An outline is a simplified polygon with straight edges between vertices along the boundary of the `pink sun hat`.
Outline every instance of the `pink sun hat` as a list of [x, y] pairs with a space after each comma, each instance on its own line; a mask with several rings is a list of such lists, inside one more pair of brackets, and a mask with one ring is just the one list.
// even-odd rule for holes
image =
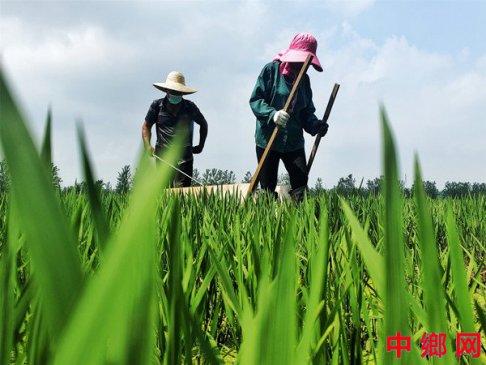
[[317, 71], [322, 72], [323, 70], [319, 60], [316, 55], [317, 46], [317, 42], [316, 38], [312, 35], [308, 33], [300, 33], [295, 35], [287, 49], [281, 52], [276, 56], [274, 60], [279, 60], [283, 62], [305, 62], [308, 54], [314, 55], [312, 62], [312, 64]]

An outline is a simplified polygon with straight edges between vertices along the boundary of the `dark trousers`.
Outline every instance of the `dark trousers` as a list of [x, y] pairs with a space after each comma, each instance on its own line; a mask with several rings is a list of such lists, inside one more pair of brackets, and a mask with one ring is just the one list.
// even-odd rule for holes
[[[171, 181], [171, 186], [176, 188], [183, 187], [190, 187], [192, 184], [192, 180], [187, 176], [188, 174], [191, 178], [193, 174], [193, 159], [188, 161], [178, 161], [180, 162], [174, 166], [186, 174], [185, 175], [180, 172], [176, 170], [173, 171], [174, 175]], [[156, 146], [155, 152], [159, 157], [161, 154], [161, 150]], [[159, 160], [155, 160], [157, 164], [166, 165], [165, 163]]]
[[[273, 192], [277, 185], [279, 160], [282, 160], [289, 175], [292, 190], [305, 189], [307, 185], [308, 180], [307, 163], [304, 149], [300, 149], [298, 150], [284, 153], [270, 150], [264, 163], [260, 171], [259, 178], [260, 185], [262, 189]], [[259, 162], [264, 152], [263, 148], [256, 146], [256, 151], [258, 160]]]
[[185, 161], [181, 162], [176, 166], [177, 168], [185, 173], [187, 175], [185, 175], [178, 171], [176, 170], [174, 176], [172, 180], [172, 186], [175, 187], [190, 187], [192, 184], [192, 180], [187, 176], [188, 174], [191, 178], [193, 174], [193, 160], [189, 160], [191, 161]]

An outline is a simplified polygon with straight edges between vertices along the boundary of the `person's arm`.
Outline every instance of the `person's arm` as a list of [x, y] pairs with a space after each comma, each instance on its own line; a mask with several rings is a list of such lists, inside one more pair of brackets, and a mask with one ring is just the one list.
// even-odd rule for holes
[[308, 133], [314, 136], [319, 133], [323, 136], [327, 133], [327, 123], [325, 123], [316, 116], [315, 113], [316, 110], [313, 103], [312, 98], [312, 92], [309, 79], [306, 76], [306, 97], [308, 100], [306, 107], [301, 111], [300, 116], [302, 124], [303, 129]]
[[320, 126], [321, 121], [320, 121], [314, 113], [315, 113], [315, 108], [311, 99], [310, 101], [306, 108], [304, 108], [301, 112], [301, 114], [302, 126], [305, 131], [313, 136], [314, 136], [318, 133]]
[[194, 122], [199, 125], [199, 144], [193, 147], [193, 154], [197, 154], [201, 153], [204, 148], [204, 147], [208, 133], [208, 124], [206, 120], [200, 111], [194, 103], [194, 107], [193, 118]]
[[150, 155], [153, 155], [154, 151], [154, 147], [151, 144], [151, 128], [147, 120], [145, 120], [142, 126], [142, 138], [144, 145], [145, 148]]
[[148, 111], [142, 126], [142, 138], [146, 151], [152, 156], [154, 152], [154, 148], [151, 144], [151, 128], [153, 124], [157, 121], [159, 107], [157, 101], [154, 101], [151, 105]]
[[264, 122], [268, 124], [273, 120], [273, 116], [277, 111], [274, 107], [270, 106], [270, 98], [272, 87], [272, 64], [270, 63], [265, 66], [259, 75], [249, 101], [252, 110], [257, 119]]

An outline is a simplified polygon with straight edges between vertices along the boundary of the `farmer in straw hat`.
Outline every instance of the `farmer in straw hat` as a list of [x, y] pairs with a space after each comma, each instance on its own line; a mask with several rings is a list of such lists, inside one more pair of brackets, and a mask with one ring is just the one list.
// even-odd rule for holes
[[[145, 147], [150, 154], [160, 155], [163, 150], [168, 146], [174, 137], [177, 131], [183, 131], [185, 135], [183, 143], [183, 153], [177, 167], [182, 173], [178, 171], [173, 180], [173, 186], [178, 187], [186, 187], [191, 186], [191, 179], [193, 172], [193, 154], [198, 154], [202, 152], [206, 139], [208, 131], [208, 124], [204, 117], [196, 105], [192, 102], [183, 98], [184, 95], [193, 94], [196, 90], [185, 85], [185, 79], [183, 74], [174, 70], [168, 74], [165, 82], [152, 84], [158, 89], [166, 93], [166, 97], [153, 101], [145, 118], [142, 128], [142, 136]], [[192, 145], [193, 135], [193, 126], [196, 122], [199, 126], [199, 144], [195, 146]], [[156, 129], [157, 141], [154, 149], [151, 144], [151, 128], [155, 123]]]
[[316, 55], [317, 41], [310, 33], [301, 33], [294, 36], [288, 49], [281, 52], [269, 63], [264, 66], [258, 78], [250, 99], [250, 106], [256, 118], [256, 128], [255, 137], [257, 158], [260, 160], [275, 127], [279, 125], [281, 129], [260, 171], [259, 180], [261, 188], [274, 193], [277, 183], [279, 161], [282, 160], [289, 175], [291, 187], [291, 196], [296, 200], [300, 200], [307, 188], [308, 176], [304, 146], [303, 130], [312, 135], [319, 133], [323, 136], [327, 133], [328, 127], [327, 123], [318, 119], [315, 115], [315, 109], [312, 99], [312, 92], [308, 75], [303, 78], [288, 113], [283, 110], [286, 101], [290, 93], [293, 84], [308, 54], [313, 54], [312, 66], [319, 72], [324, 71]]

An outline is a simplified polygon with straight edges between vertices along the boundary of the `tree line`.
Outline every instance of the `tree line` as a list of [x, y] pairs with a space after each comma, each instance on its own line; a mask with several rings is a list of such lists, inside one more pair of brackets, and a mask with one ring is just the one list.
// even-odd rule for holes
[[[486, 195], [486, 183], [454, 182], [447, 181], [443, 189], [439, 190], [435, 181], [424, 180], [426, 181], [422, 181], [425, 192], [430, 198], [449, 197], [456, 198], [471, 195]], [[382, 176], [369, 180], [368, 179], [364, 185], [364, 179], [362, 179], [359, 185], [356, 184], [356, 180], [351, 173], [346, 177], [340, 178], [336, 186], [331, 189], [342, 195], [361, 194], [368, 195], [372, 194], [374, 195], [379, 194], [385, 178]], [[409, 188], [405, 186], [405, 182], [400, 180], [400, 187], [405, 197], [412, 197], [415, 190], [415, 183]], [[316, 185], [322, 186], [322, 181], [318, 177]]]
[[[379, 194], [383, 181], [383, 176], [364, 182], [363, 178], [358, 185], [352, 174], [347, 176], [340, 178], [337, 184], [329, 189], [324, 188], [322, 179], [318, 178], [314, 186], [310, 187], [311, 193], [318, 193], [326, 191], [333, 191], [344, 196], [359, 194], [364, 195], [375, 195]], [[447, 181], [443, 189], [439, 190], [435, 181], [428, 181], [423, 181], [424, 189], [427, 195], [432, 198], [449, 197], [461, 197], [471, 195], [477, 195], [481, 194], [486, 195], [486, 183], [454, 182]], [[195, 187], [199, 183], [206, 185], [234, 184], [238, 182], [235, 173], [230, 170], [222, 170], [213, 168], [207, 169], [201, 173], [198, 169], [194, 169], [193, 176]], [[96, 180], [95, 185], [99, 191], [113, 191], [119, 193], [127, 193], [133, 185], [134, 181], [134, 174], [130, 165], [124, 165], [118, 174], [116, 183], [114, 187], [108, 182], [101, 180]], [[76, 182], [71, 186], [61, 187], [62, 181], [60, 177], [58, 167], [51, 163], [50, 177], [55, 188], [60, 191], [67, 192], [83, 192], [86, 188], [84, 182]], [[6, 161], [2, 160], [0, 163], [0, 193], [8, 191], [10, 183], [8, 168]], [[413, 196], [414, 184], [408, 189], [403, 181], [400, 182], [402, 193], [407, 197]], [[281, 173], [278, 178], [278, 185], [290, 185], [288, 173]], [[250, 183], [252, 176], [251, 171], [247, 171], [240, 183]]]

